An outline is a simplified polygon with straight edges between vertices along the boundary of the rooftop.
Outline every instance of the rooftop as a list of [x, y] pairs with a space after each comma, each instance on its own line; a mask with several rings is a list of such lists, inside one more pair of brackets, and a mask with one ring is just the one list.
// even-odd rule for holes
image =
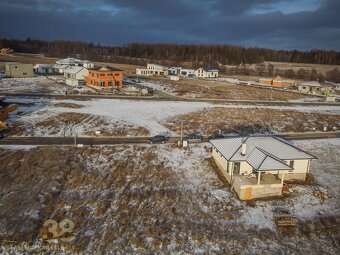
[[315, 87], [334, 87], [335, 85], [333, 84], [321, 83], [317, 81], [309, 81], [307, 82], [303, 82], [298, 85], [304, 86]]
[[85, 69], [84, 67], [78, 66], [71, 66], [67, 68], [66, 68], [64, 72], [68, 73], [75, 74], [79, 72], [83, 69]]
[[[249, 163], [254, 169], [263, 171], [276, 169], [277, 170], [288, 170], [292, 169], [283, 161], [286, 160], [309, 159], [313, 159], [317, 158], [284, 140], [273, 136], [250, 136], [248, 137], [237, 137], [217, 139], [210, 140], [210, 143], [229, 161], [236, 162], [245, 161]], [[241, 148], [243, 143], [246, 144], [246, 155], [241, 155]]]
[[122, 70], [117, 68], [105, 66], [102, 66], [98, 67], [90, 68], [87, 70], [102, 71], [124, 71]]

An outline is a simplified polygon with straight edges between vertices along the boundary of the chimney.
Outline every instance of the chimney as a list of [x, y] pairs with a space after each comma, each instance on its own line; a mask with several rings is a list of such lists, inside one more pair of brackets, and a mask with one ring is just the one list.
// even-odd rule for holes
[[247, 147], [245, 142], [243, 142], [241, 146], [241, 155], [245, 156], [246, 154]]

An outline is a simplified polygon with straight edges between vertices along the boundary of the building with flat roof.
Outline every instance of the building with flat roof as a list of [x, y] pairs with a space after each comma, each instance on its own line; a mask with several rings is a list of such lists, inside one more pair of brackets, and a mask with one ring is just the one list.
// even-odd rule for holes
[[7, 77], [16, 78], [20, 78], [33, 77], [33, 66], [32, 64], [24, 63], [12, 62], [14, 63], [6, 63], [6, 69], [5, 73]]

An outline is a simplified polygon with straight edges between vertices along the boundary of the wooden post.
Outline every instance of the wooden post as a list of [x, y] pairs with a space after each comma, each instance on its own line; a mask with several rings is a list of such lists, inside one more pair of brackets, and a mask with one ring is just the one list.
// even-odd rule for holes
[[261, 172], [258, 172], [258, 176], [257, 185], [261, 184], [260, 183], [260, 180]]
[[183, 120], [181, 120], [181, 145], [183, 145]]

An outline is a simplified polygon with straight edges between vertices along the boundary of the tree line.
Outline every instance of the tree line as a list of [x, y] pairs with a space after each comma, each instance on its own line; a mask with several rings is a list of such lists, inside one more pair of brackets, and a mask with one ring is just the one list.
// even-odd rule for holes
[[[264, 61], [281, 62], [319, 64], [340, 65], [340, 52], [332, 50], [321, 50], [299, 51], [277, 50], [261, 48], [247, 48], [239, 46], [227, 45], [209, 45], [205, 44], [197, 45], [169, 44], [155, 44], [133, 43], [120, 46], [109, 46], [78, 41], [71, 41], [59, 40], [51, 41], [33, 40], [29, 38], [25, 40], [5, 39], [0, 39], [0, 48], [7, 47], [11, 48], [18, 52], [33, 53], [43, 53], [48, 57], [73, 57], [95, 61], [127, 64], [144, 65], [149, 62], [153, 62], [170, 66], [177, 65], [196, 68], [201, 65], [220, 68], [221, 71], [230, 74], [239, 74], [265, 76], [272, 76], [277, 74], [289, 78], [303, 79], [308, 78], [314, 78], [322, 80], [330, 78], [333, 80], [339, 80], [339, 71], [337, 68], [324, 74], [320, 73], [316, 70], [306, 70], [302, 68], [299, 71], [275, 69], [271, 64], [265, 64]], [[251, 69], [246, 67], [247, 64], [256, 64], [256, 67]], [[228, 68], [229, 65], [233, 65], [233, 68]]]
[[209, 45], [205, 44], [197, 45], [169, 44], [155, 44], [133, 43], [120, 46], [108, 46], [78, 41], [73, 41], [59, 40], [51, 41], [33, 40], [29, 38], [25, 40], [4, 39], [0, 39], [0, 48], [7, 47], [13, 48], [16, 52], [35, 53], [43, 53], [47, 56], [52, 57], [75, 57], [94, 61], [144, 65], [148, 62], [152, 61], [156, 63], [167, 65], [180, 65], [186, 67], [195, 67], [204, 65], [214, 67], [220, 67], [226, 65], [260, 64], [266, 61], [279, 62], [302, 63], [319, 64], [340, 65], [340, 52], [332, 50], [320, 50], [300, 51], [294, 50], [290, 51], [286, 50], [277, 50], [261, 48], [247, 48], [239, 46], [227, 45]]
[[293, 69], [292, 68], [282, 69], [276, 67], [270, 63], [261, 63], [254, 65], [242, 65], [244, 64], [233, 66], [220, 66], [220, 71], [225, 74], [230, 75], [260, 76], [263, 77], [274, 77], [278, 75], [284, 78], [294, 79], [299, 80], [308, 80], [315, 81], [317, 80], [321, 82], [327, 81], [340, 82], [340, 71], [338, 67], [333, 68], [328, 71], [324, 72], [320, 72], [315, 68], [308, 68], [310, 69], [305, 68]]

